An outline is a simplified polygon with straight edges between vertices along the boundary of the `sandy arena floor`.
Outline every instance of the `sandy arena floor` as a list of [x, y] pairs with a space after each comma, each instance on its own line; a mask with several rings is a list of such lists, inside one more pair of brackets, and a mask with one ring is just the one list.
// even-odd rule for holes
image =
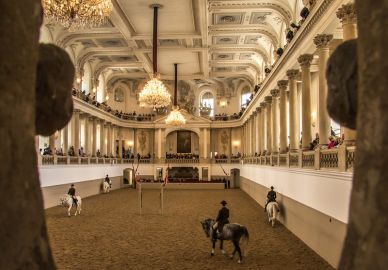
[[[138, 215], [137, 192], [131, 189], [122, 189], [106, 194], [83, 199], [83, 211], [80, 217], [66, 217], [66, 208], [54, 207], [46, 211], [48, 230], [54, 256], [59, 269], [142, 269], [146, 270], [161, 269], [193, 269], [197, 270], [212, 269], [250, 269], [255, 270], [290, 269], [316, 270], [333, 268], [284, 227], [280, 223], [273, 229], [268, 223], [264, 212], [251, 198], [240, 190], [214, 191], [209, 190], [199, 191], [165, 190], [165, 216], [159, 215], [159, 192], [155, 190], [143, 190], [143, 216]], [[210, 257], [211, 243], [202, 230], [200, 221], [208, 217], [216, 217], [222, 199], [226, 200], [231, 213], [231, 221], [245, 225], [248, 229], [250, 234], [247, 256], [241, 265], [237, 264], [237, 255], [233, 261], [221, 254], [217, 245], [216, 256]], [[227, 242], [224, 248], [230, 253], [233, 246]]]

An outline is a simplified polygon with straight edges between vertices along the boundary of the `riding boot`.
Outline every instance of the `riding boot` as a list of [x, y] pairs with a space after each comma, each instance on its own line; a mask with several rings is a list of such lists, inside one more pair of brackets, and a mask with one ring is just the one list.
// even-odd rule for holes
[[264, 212], [266, 212], [267, 203], [264, 207]]

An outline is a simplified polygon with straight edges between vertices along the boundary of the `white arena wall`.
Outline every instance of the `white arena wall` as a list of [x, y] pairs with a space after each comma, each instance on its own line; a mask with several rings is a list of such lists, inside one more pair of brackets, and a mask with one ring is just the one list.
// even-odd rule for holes
[[[200, 172], [202, 167], [208, 167], [210, 176], [224, 176], [224, 170], [229, 173], [232, 168], [239, 168], [241, 177], [239, 187], [262, 206], [269, 188], [273, 184], [278, 195], [278, 199], [281, 209], [280, 222], [334, 267], [338, 265], [346, 230], [352, 182], [352, 174], [320, 170], [296, 169], [255, 165], [227, 164], [220, 165], [216, 164], [177, 164], [177, 166], [199, 167]], [[68, 190], [70, 183], [76, 183], [77, 193], [83, 197], [95, 195], [101, 193], [101, 184], [107, 173], [113, 182], [112, 189], [122, 188], [123, 169], [132, 168], [131, 164], [97, 164], [95, 165], [66, 165], [44, 166], [39, 167], [40, 178], [45, 208], [52, 207], [58, 205], [58, 198]], [[166, 164], [140, 164], [139, 173], [146, 176], [151, 176], [155, 174], [158, 167], [168, 168]], [[262, 207], [257, 209], [262, 212]]]
[[352, 183], [352, 174], [318, 170], [295, 169], [252, 165], [248, 164], [240, 167], [240, 188], [255, 200], [262, 206], [270, 186], [273, 185], [278, 195], [278, 200], [281, 209], [280, 220], [287, 228], [334, 267], [338, 266], [346, 231], [350, 198]]

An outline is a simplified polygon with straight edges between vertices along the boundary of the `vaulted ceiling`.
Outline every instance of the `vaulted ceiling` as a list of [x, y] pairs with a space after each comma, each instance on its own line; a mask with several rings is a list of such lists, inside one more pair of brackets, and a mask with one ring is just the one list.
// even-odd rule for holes
[[173, 80], [173, 63], [179, 63], [179, 78], [194, 84], [210, 84], [225, 80], [244, 79], [254, 85], [263, 75], [263, 70], [266, 65], [270, 65], [273, 61], [273, 50], [285, 44], [285, 31], [290, 23], [298, 20], [298, 13], [302, 5], [302, 0], [161, 0], [112, 0], [113, 10], [108, 23], [102, 27], [97, 28], [69, 31], [57, 25], [47, 25], [52, 37], [53, 42], [65, 48], [71, 48], [76, 66], [83, 68], [86, 62], [93, 66], [93, 75], [97, 76], [102, 73], [109, 74], [109, 80], [128, 79], [134, 80], [148, 78], [152, 73], [152, 29], [153, 13], [149, 6], [155, 2], [164, 6], [159, 12], [158, 33], [158, 61], [159, 71], [162, 79]]

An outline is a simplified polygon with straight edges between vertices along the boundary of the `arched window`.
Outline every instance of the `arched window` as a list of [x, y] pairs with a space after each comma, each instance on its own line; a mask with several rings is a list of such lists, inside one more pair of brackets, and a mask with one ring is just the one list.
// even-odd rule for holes
[[249, 102], [251, 99], [251, 94], [252, 94], [249, 87], [248, 86], [244, 88], [241, 92], [241, 108], [246, 108], [249, 103]]
[[[208, 116], [213, 116], [214, 114], [214, 98], [212, 93], [210, 92], [205, 92], [202, 96], [200, 102], [201, 115]], [[211, 112], [206, 112], [206, 111], [210, 111]], [[207, 108], [209, 109], [206, 109]]]

